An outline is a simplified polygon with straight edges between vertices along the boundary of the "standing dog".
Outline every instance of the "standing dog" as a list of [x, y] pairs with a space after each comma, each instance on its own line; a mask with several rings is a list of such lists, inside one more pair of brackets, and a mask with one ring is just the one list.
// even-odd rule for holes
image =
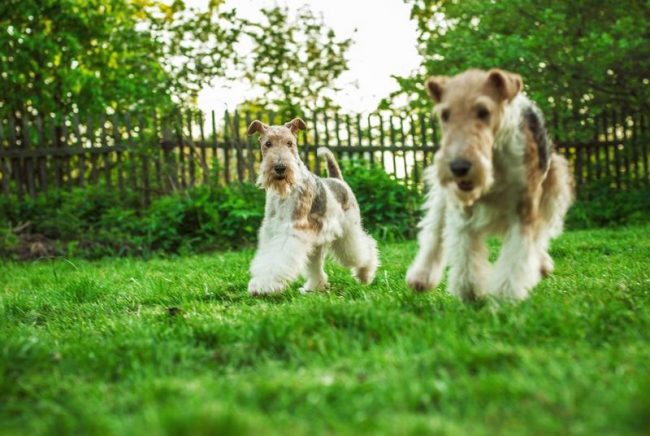
[[[426, 215], [419, 225], [419, 251], [407, 274], [407, 284], [416, 291], [423, 291], [434, 287], [439, 283], [447, 259], [450, 266], [448, 290], [466, 300], [491, 295], [518, 300], [523, 300], [542, 277], [553, 270], [554, 264], [548, 253], [549, 241], [561, 233], [565, 215], [573, 199], [572, 181], [566, 160], [555, 152], [546, 131], [544, 119], [538, 107], [521, 93], [523, 85], [520, 76], [497, 69], [488, 71], [470, 70], [452, 77], [430, 77], [426, 83], [427, 91], [436, 103], [435, 109], [442, 128], [442, 143], [432, 166], [427, 169], [428, 195], [425, 206]], [[492, 272], [484, 239], [491, 234], [504, 235], [502, 250]]]
[[343, 266], [351, 268], [356, 278], [363, 283], [372, 283], [378, 264], [378, 254], [375, 241], [362, 228], [359, 208], [353, 192], [343, 179], [338, 165], [332, 153], [327, 148], [319, 148], [318, 153], [326, 158], [330, 178], [320, 178], [311, 173], [299, 157], [296, 141], [296, 132], [307, 128], [301, 119], [297, 118], [282, 126], [268, 126], [256, 120], [248, 128], [248, 135], [259, 133], [262, 159], [258, 184], [266, 190], [265, 216], [259, 234], [259, 246], [251, 265], [250, 270], [252, 276], [248, 286], [249, 292], [254, 295], [280, 292], [301, 274], [307, 278], [301, 292], [325, 289], [328, 285], [327, 276], [323, 269], [324, 259], [329, 249]]

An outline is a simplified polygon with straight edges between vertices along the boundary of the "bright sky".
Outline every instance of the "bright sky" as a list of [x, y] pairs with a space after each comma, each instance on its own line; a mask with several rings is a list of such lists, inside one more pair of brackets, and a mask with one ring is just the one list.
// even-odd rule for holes
[[[420, 63], [420, 59], [416, 49], [416, 25], [409, 20], [409, 6], [400, 0], [226, 0], [225, 8], [236, 8], [241, 16], [251, 19], [258, 19], [262, 16], [258, 9], [265, 6], [286, 5], [291, 9], [297, 9], [306, 4], [316, 13], [322, 12], [326, 24], [336, 32], [338, 38], [352, 38], [353, 44], [348, 53], [349, 71], [343, 74], [337, 83], [342, 89], [333, 99], [348, 112], [367, 112], [375, 109], [380, 100], [399, 87], [391, 75], [405, 75], [417, 69]], [[250, 88], [242, 83], [227, 83], [219, 81], [212, 87], [202, 90], [199, 96], [199, 107], [204, 110], [218, 110], [233, 109], [248, 97], [254, 97]], [[185, 0], [188, 5], [196, 7], [204, 7], [208, 0]]]

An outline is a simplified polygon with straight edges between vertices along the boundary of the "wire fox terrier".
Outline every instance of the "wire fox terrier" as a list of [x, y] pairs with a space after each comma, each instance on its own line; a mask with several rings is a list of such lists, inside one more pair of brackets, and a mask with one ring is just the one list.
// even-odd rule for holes
[[[555, 152], [546, 131], [544, 119], [538, 107], [521, 92], [523, 85], [521, 76], [496, 69], [488, 71], [470, 70], [452, 77], [430, 77], [426, 83], [427, 91], [436, 103], [434, 111], [439, 117], [442, 130], [441, 148], [436, 154], [433, 165], [426, 170], [426, 179], [429, 189], [424, 208], [425, 216], [419, 224], [419, 251], [406, 276], [407, 284], [416, 291], [423, 291], [434, 287], [440, 282], [447, 257], [450, 266], [448, 285], [449, 292], [464, 299], [470, 299], [494, 296], [517, 300], [525, 299], [542, 277], [551, 273], [555, 266], [548, 252], [550, 239], [561, 234], [565, 215], [573, 200], [572, 180], [566, 159]], [[492, 272], [484, 239], [489, 234], [503, 235], [503, 246]]]
[[296, 131], [306, 129], [305, 122], [297, 118], [282, 126], [268, 126], [257, 120], [252, 122], [248, 129], [248, 135], [258, 133], [262, 152], [262, 160], [258, 184], [266, 190], [265, 214], [259, 234], [259, 246], [250, 268], [251, 279], [247, 288], [252, 295], [280, 292], [301, 274], [307, 279], [300, 292], [305, 292], [325, 289], [328, 285], [327, 276], [323, 269], [324, 259], [329, 249], [342, 265], [351, 269], [358, 280], [367, 284], [372, 282], [379, 262], [376, 242], [362, 228], [359, 206], [351, 189], [343, 179], [334, 155], [327, 148], [318, 148], [318, 154], [326, 158], [329, 178], [320, 178], [311, 173], [299, 157], [296, 144]]

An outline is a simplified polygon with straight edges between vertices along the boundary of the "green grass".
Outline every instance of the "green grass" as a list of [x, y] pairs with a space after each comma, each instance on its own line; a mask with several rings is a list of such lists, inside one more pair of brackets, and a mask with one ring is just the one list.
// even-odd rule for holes
[[382, 246], [382, 266], [374, 286], [357, 286], [346, 271], [330, 263], [331, 292], [302, 296], [295, 285], [282, 296], [253, 300], [245, 292], [252, 251], [151, 260], [111, 259], [96, 262], [65, 260], [0, 264], [0, 433], [176, 434], [258, 433], [304, 434], [373, 432], [411, 434], [426, 432], [453, 434], [531, 433], [618, 434], [647, 433], [650, 429], [650, 226], [622, 229], [568, 232], [552, 245], [557, 271], [538, 286], [530, 299], [519, 305], [462, 304], [441, 290], [419, 296], [406, 289], [402, 278], [417, 246], [412, 242]]

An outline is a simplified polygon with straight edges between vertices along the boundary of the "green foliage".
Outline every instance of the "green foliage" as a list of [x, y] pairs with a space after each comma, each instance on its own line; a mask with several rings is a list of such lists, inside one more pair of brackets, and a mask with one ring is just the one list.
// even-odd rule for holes
[[360, 162], [342, 162], [344, 179], [350, 185], [358, 200], [364, 225], [367, 228], [382, 240], [388, 240], [415, 237], [416, 225], [420, 217], [419, 207], [422, 199], [418, 192], [408, 188], [388, 174], [379, 166], [368, 166]]
[[566, 226], [570, 228], [587, 228], [644, 224], [650, 220], [650, 191], [642, 189], [623, 191], [617, 191], [611, 188], [608, 183], [600, 183], [581, 187], [579, 198], [569, 211]]
[[523, 434], [647, 434], [649, 421], [650, 321], [650, 226], [636, 228], [565, 232], [551, 247], [557, 270], [537, 286], [530, 299], [518, 305], [467, 305], [446, 294], [444, 284], [435, 293], [417, 294], [405, 288], [404, 273], [416, 250], [416, 243], [380, 244], [382, 265], [373, 286], [358, 285], [348, 270], [328, 261], [326, 268], [332, 286], [328, 292], [300, 295], [297, 282], [285, 294], [268, 298], [250, 298], [246, 291], [252, 250], [162, 259], [107, 259], [91, 262], [75, 259], [0, 264], [0, 434], [448, 434], [452, 435]]
[[277, 111], [286, 118], [318, 109], [332, 108], [331, 92], [337, 90], [336, 80], [348, 67], [346, 54], [352, 42], [350, 39], [339, 40], [333, 31], [326, 26], [322, 17], [316, 15], [307, 7], [300, 8], [293, 17], [288, 8], [275, 7], [261, 10], [263, 21], [258, 23], [248, 22], [244, 32], [251, 39], [252, 47], [246, 55], [241, 57], [239, 67], [244, 79], [261, 91], [261, 96], [244, 104], [242, 108], [248, 109], [260, 107]]
[[[21, 257], [62, 254], [95, 258], [107, 255], [150, 255], [154, 253], [184, 253], [252, 246], [255, 242], [264, 211], [264, 192], [252, 184], [235, 184], [225, 187], [200, 186], [154, 199], [150, 207], [143, 210], [136, 194], [128, 191], [124, 197], [102, 185], [51, 192], [47, 195], [21, 201], [12, 196], [0, 197], [0, 226], [3, 230], [0, 255], [12, 254]], [[345, 162], [344, 176], [355, 192], [359, 201], [365, 227], [383, 241], [413, 237], [419, 214], [419, 195], [388, 175], [379, 167], [365, 168], [362, 163]], [[22, 234], [26, 236], [23, 245], [9, 229], [24, 226]], [[32, 255], [30, 244], [45, 243], [45, 248]]]
[[48, 242], [45, 253], [38, 251], [37, 255], [65, 254], [95, 258], [107, 255], [149, 255], [155, 252], [174, 253], [246, 246], [253, 243], [262, 218], [264, 205], [263, 192], [251, 185], [214, 188], [203, 186], [155, 199], [149, 209], [142, 209], [133, 192], [123, 197], [101, 185], [53, 193], [19, 202], [11, 197], [0, 198], [0, 224], [3, 229], [3, 243], [0, 247], [0, 254], [11, 254], [29, 257], [29, 245], [21, 251], [15, 235], [8, 229], [23, 226], [27, 245], [33, 242], [34, 234]]
[[176, 0], [171, 3], [157, 0], [6, 0], [0, 4], [0, 69], [2, 73], [0, 84], [0, 115], [55, 114], [60, 117], [77, 111], [83, 120], [86, 116], [106, 113], [108, 108], [115, 111], [138, 110], [147, 115], [155, 109], [165, 111], [180, 103], [193, 103], [199, 89], [215, 77], [224, 74], [225, 67], [234, 56], [234, 44], [239, 34], [233, 11], [220, 11], [219, 1], [213, 1], [204, 13], [188, 8], [183, 1]]
[[450, 1], [444, 0], [406, 0], [411, 6], [411, 16], [418, 26], [418, 48], [423, 60], [421, 69], [415, 76], [398, 78], [402, 94], [407, 95], [413, 107], [430, 106], [422, 84], [426, 75], [452, 75], [468, 68], [488, 68], [497, 67], [517, 72], [523, 76], [527, 92], [547, 110], [553, 106], [589, 110], [596, 113], [605, 108], [640, 109], [646, 112], [650, 98], [650, 46], [647, 33], [649, 22], [646, 1], [591, 0], [565, 1], [544, 0], [532, 3], [526, 0], [483, 1], [479, 0]]
[[[110, 111], [118, 112], [133, 111], [149, 114], [155, 110], [167, 112], [179, 106], [194, 107], [199, 91], [217, 77], [247, 81], [263, 92], [258, 104], [292, 114], [330, 104], [328, 92], [335, 89], [334, 82], [347, 67], [345, 55], [352, 41], [337, 39], [333, 31], [325, 27], [323, 19], [304, 7], [291, 19], [288, 9], [277, 7], [262, 9], [263, 19], [259, 22], [242, 19], [234, 9], [224, 10], [221, 0], [211, 0], [204, 10], [189, 7], [184, 1], [146, 0], [7, 0], [0, 3], [0, 115], [19, 118], [27, 114], [57, 117], [56, 124], [60, 129], [63, 117], [75, 112], [83, 119]], [[245, 55], [235, 51], [245, 36], [252, 47]]]

